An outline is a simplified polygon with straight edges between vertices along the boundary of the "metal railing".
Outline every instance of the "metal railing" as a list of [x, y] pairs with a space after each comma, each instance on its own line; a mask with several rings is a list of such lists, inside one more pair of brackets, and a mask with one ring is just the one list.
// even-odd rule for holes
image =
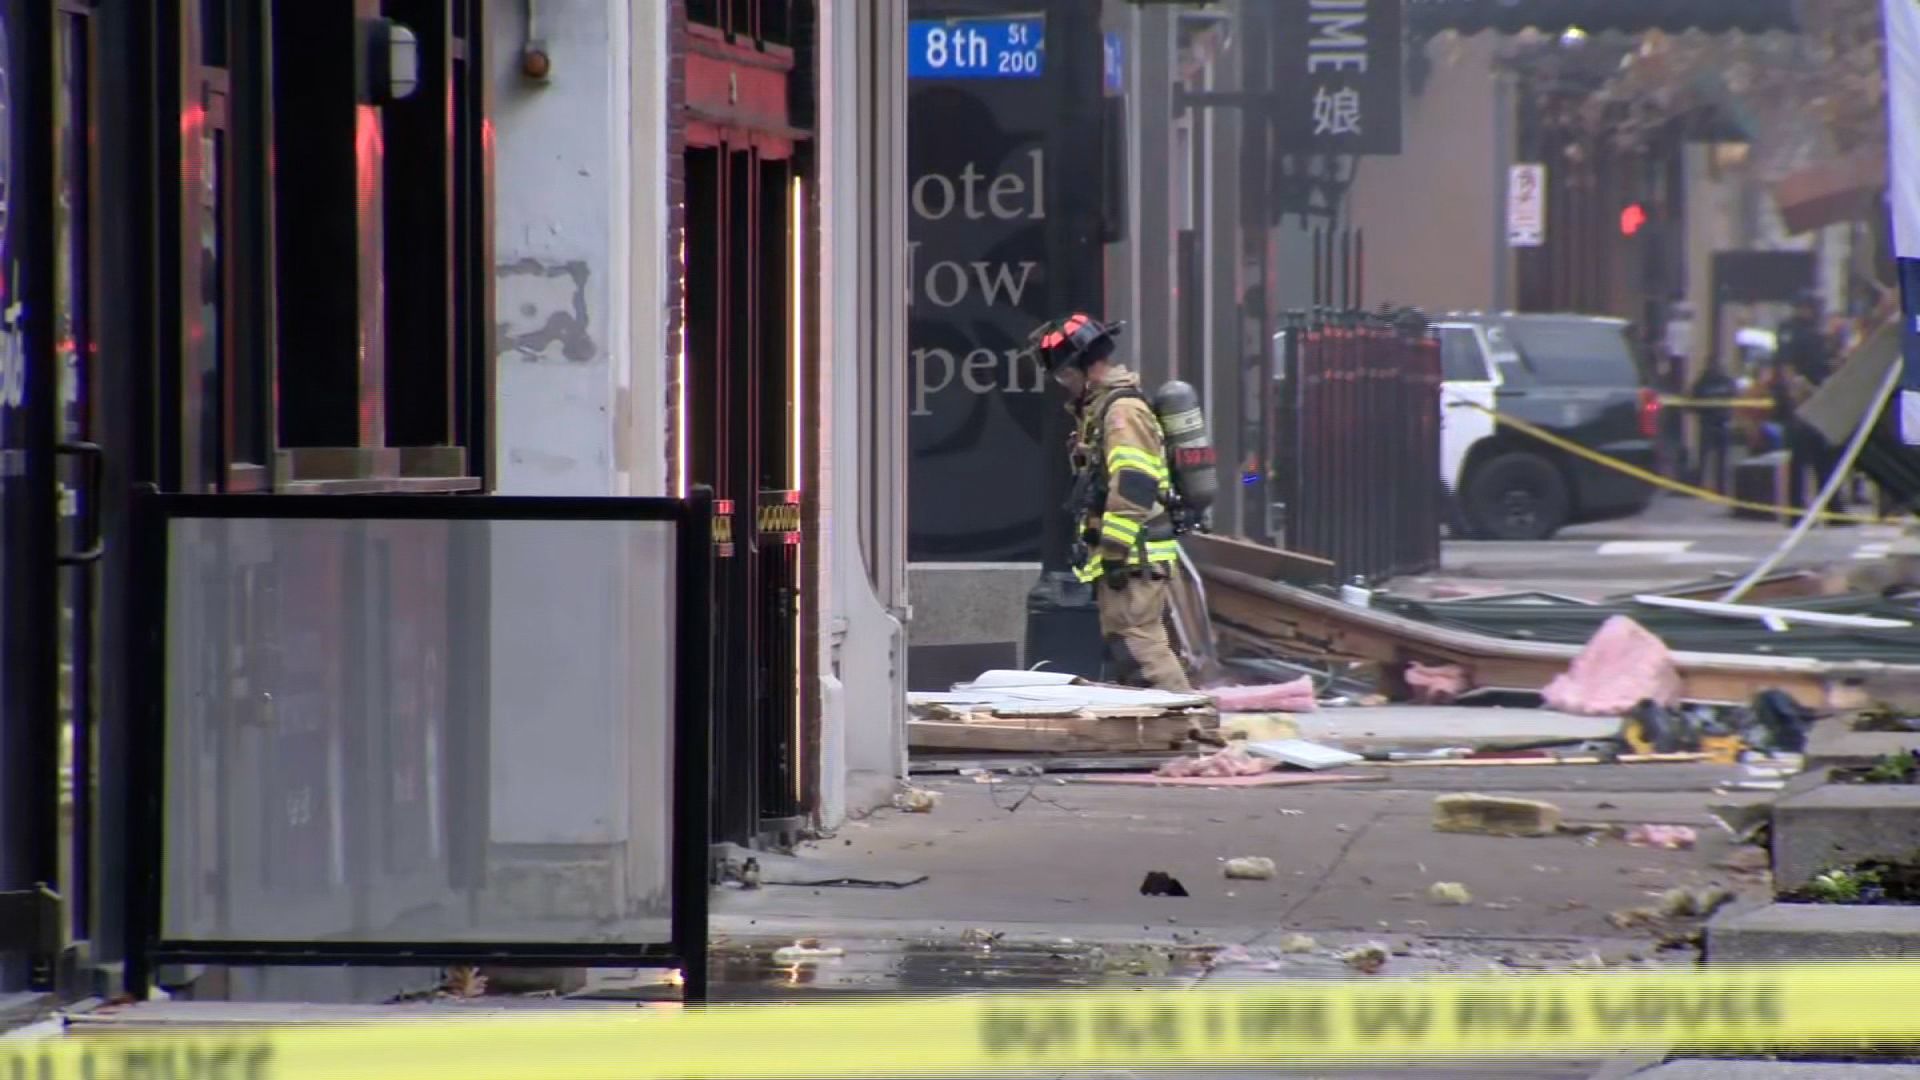
[[1268, 530], [1289, 549], [1331, 560], [1340, 578], [1380, 579], [1438, 568], [1444, 497], [1440, 474], [1440, 356], [1424, 315], [1413, 312], [1316, 311], [1288, 313], [1277, 336], [1276, 368], [1265, 386], [1263, 438], [1277, 517]]

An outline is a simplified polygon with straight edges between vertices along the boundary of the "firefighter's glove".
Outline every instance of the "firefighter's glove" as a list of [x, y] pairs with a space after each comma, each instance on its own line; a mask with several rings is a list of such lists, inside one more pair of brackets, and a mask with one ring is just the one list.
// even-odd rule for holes
[[1110, 589], [1121, 590], [1125, 588], [1131, 575], [1128, 566], [1122, 561], [1108, 559], [1102, 561], [1102, 580]]

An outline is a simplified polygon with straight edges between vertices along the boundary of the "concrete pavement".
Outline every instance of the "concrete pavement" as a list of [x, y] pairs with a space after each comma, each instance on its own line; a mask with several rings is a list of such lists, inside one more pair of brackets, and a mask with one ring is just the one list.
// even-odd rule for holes
[[[883, 811], [811, 846], [802, 854], [928, 876], [900, 890], [769, 886], [726, 890], [716, 898], [716, 928], [745, 938], [792, 933], [812, 937], [855, 936], [869, 945], [885, 938], [1004, 934], [1010, 939], [1224, 944], [1241, 948], [1208, 972], [1237, 967], [1277, 974], [1335, 973], [1333, 947], [1373, 939], [1408, 950], [1392, 970], [1480, 970], [1495, 962], [1522, 969], [1566, 965], [1593, 952], [1621, 964], [1656, 962], [1654, 935], [1614, 928], [1608, 913], [1652, 904], [1669, 887], [1717, 884], [1762, 898], [1764, 885], [1714, 865], [1730, 853], [1730, 840], [1706, 811], [1709, 803], [1759, 798], [1716, 793], [1742, 770], [1700, 765], [1395, 768], [1386, 782], [1287, 789], [1121, 788], [1011, 776], [991, 785], [962, 778], [923, 780], [942, 797], [930, 814]], [[1516, 839], [1434, 833], [1430, 825], [1433, 796], [1456, 789], [1544, 798], [1560, 806], [1570, 822], [1690, 824], [1701, 838], [1696, 851], [1653, 850], [1577, 835]], [[1221, 873], [1224, 859], [1266, 855], [1279, 866], [1272, 881], [1229, 881]], [[1186, 898], [1142, 897], [1140, 880], [1153, 869], [1171, 873], [1191, 892]], [[1459, 881], [1474, 897], [1467, 907], [1442, 907], [1426, 900], [1430, 885]], [[1278, 948], [1292, 934], [1312, 934], [1328, 948], [1301, 957]]]

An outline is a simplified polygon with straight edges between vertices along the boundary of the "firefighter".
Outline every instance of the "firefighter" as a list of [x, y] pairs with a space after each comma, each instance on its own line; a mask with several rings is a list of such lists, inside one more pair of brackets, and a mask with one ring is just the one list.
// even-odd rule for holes
[[1171, 482], [1160, 424], [1134, 373], [1111, 358], [1120, 324], [1107, 325], [1084, 313], [1043, 325], [1032, 337], [1043, 365], [1065, 391], [1076, 424], [1069, 457], [1075, 474], [1069, 510], [1075, 517], [1074, 574], [1095, 589], [1101, 630], [1115, 682], [1147, 684], [1166, 691], [1191, 692], [1191, 683], [1169, 641], [1166, 625], [1172, 569], [1179, 556], [1170, 510]]

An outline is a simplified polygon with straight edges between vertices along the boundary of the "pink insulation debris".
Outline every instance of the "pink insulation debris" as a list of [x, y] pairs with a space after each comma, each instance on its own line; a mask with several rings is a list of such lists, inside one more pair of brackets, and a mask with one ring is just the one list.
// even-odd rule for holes
[[1178, 778], [1191, 777], [1241, 777], [1259, 775], [1273, 770], [1279, 764], [1275, 761], [1252, 757], [1243, 747], [1235, 745], [1201, 757], [1177, 759], [1166, 763], [1156, 770], [1157, 776]]
[[1630, 845], [1674, 850], [1690, 850], [1697, 844], [1697, 833], [1689, 826], [1644, 824], [1632, 827], [1627, 833], [1625, 838]]
[[1302, 676], [1288, 683], [1247, 686], [1223, 687], [1208, 691], [1218, 709], [1224, 712], [1312, 712], [1318, 706], [1311, 677]]
[[1445, 704], [1453, 701], [1472, 688], [1466, 671], [1457, 664], [1429, 665], [1410, 661], [1403, 675], [1415, 702], [1422, 704]]
[[1580, 715], [1620, 715], [1646, 699], [1670, 707], [1680, 700], [1683, 684], [1669, 650], [1659, 638], [1626, 616], [1610, 616], [1571, 663], [1568, 671], [1555, 678], [1542, 692], [1548, 708]]

